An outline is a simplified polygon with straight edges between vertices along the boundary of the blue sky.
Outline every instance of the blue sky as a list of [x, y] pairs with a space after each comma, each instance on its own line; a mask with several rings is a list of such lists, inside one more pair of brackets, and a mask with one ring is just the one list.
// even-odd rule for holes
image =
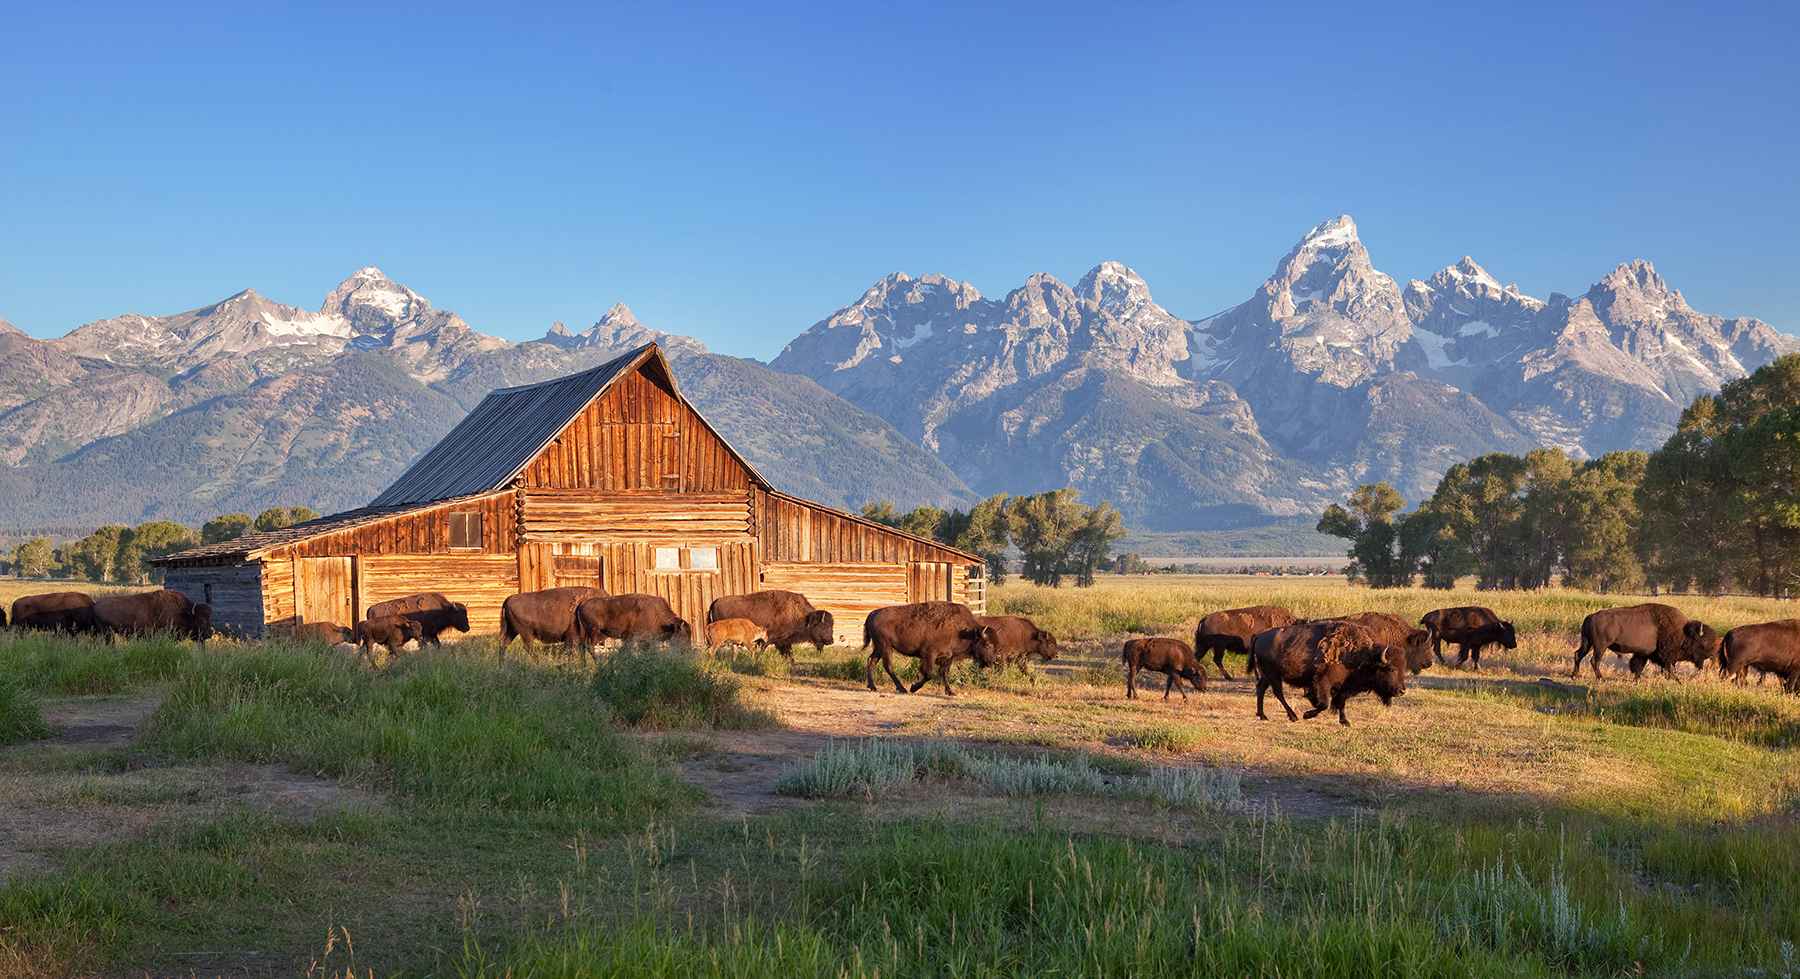
[[563, 7], [372, 10], [362, 5], [262, 11], [258, 5], [32, 5], [6, 15], [0, 46], [0, 316], [44, 337], [120, 312], [173, 313], [249, 288], [309, 308], [351, 270], [371, 262], [491, 334], [535, 337], [557, 318], [579, 329], [622, 300], [654, 327], [696, 335], [723, 352], [764, 357], [890, 270], [946, 272], [998, 297], [1037, 270], [1071, 280], [1108, 257], [1136, 266], [1164, 306], [1196, 318], [1245, 299], [1307, 227], [1339, 211], [1354, 213], [1378, 267], [1404, 281], [1469, 254], [1531, 293], [1579, 292], [1621, 260], [1646, 256], [1703, 311], [1756, 315], [1800, 333], [1800, 61], [1793, 4], [1663, 12], [1654, 5], [1271, 5], [1081, 5]]

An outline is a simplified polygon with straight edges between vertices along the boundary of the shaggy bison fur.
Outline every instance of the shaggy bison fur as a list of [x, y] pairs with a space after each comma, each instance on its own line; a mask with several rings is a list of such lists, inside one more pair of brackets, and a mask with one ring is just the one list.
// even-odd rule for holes
[[353, 640], [357, 646], [359, 658], [367, 658], [372, 667], [374, 663], [374, 646], [380, 645], [386, 648], [390, 657], [396, 655], [407, 642], [423, 639], [423, 628], [415, 621], [400, 614], [369, 618], [357, 623], [352, 634]]
[[203, 603], [197, 604], [180, 592], [164, 589], [149, 592], [104, 596], [93, 601], [93, 615], [98, 629], [108, 635], [129, 637], [161, 633], [168, 633], [193, 640], [203, 645], [213, 633], [211, 607]]
[[1458, 646], [1458, 657], [1455, 666], [1460, 667], [1472, 657], [1474, 670], [1479, 671], [1481, 651], [1488, 646], [1498, 645], [1510, 650], [1517, 648], [1516, 632], [1512, 622], [1500, 619], [1489, 607], [1465, 606], [1434, 610], [1421, 618], [1420, 623], [1431, 633], [1433, 652], [1438, 663], [1447, 665], [1442, 650], [1443, 642], [1451, 642]]
[[1186, 642], [1168, 637], [1132, 638], [1124, 643], [1120, 657], [1126, 672], [1126, 695], [1128, 699], [1136, 699], [1136, 677], [1140, 670], [1163, 673], [1167, 676], [1163, 700], [1167, 700], [1171, 687], [1181, 691], [1185, 701], [1187, 694], [1178, 681], [1185, 678], [1199, 692], [1205, 692], [1205, 672], [1194, 651]]
[[1684, 660], [1702, 668], [1717, 655], [1720, 639], [1716, 632], [1701, 622], [1689, 619], [1675, 607], [1656, 603], [1647, 603], [1634, 606], [1601, 610], [1587, 616], [1582, 625], [1580, 642], [1575, 653], [1571, 677], [1578, 675], [1583, 657], [1592, 655], [1591, 667], [1596, 678], [1600, 677], [1599, 661], [1604, 653], [1611, 651], [1629, 656], [1632, 676], [1641, 676], [1645, 662], [1657, 663], [1670, 677], [1676, 677], [1674, 666]]
[[835, 637], [835, 623], [830, 612], [818, 610], [802, 595], [791, 591], [769, 590], [740, 595], [717, 598], [709, 607], [708, 622], [731, 618], [744, 618], [756, 623], [766, 631], [769, 644], [775, 646], [783, 655], [791, 658], [793, 645], [810, 644], [821, 652], [833, 644]]
[[441, 593], [420, 593], [378, 603], [367, 608], [367, 617], [371, 619], [396, 615], [404, 616], [418, 623], [422, 631], [422, 642], [435, 646], [441, 645], [440, 634], [453, 628], [466, 634], [470, 629], [466, 605], [449, 599]]
[[[941, 681], [946, 696], [955, 696], [948, 680], [949, 669], [957, 659], [972, 658], [984, 668], [999, 663], [997, 639], [994, 628], [982, 626], [967, 606], [954, 602], [935, 601], [888, 607], [872, 611], [865, 620], [863, 648], [873, 646], [866, 663], [866, 681], [869, 690], [875, 691], [874, 666], [878, 658], [899, 693], [915, 692], [935, 676]], [[896, 653], [920, 660], [921, 678], [909, 689], [903, 685], [893, 669], [892, 656]]]
[[1433, 654], [1432, 635], [1429, 630], [1415, 627], [1399, 616], [1382, 612], [1367, 611], [1344, 617], [1338, 620], [1362, 626], [1372, 634], [1378, 643], [1403, 649], [1408, 669], [1415, 675], [1430, 666]]
[[626, 642], [654, 642], [691, 641], [691, 626], [678, 616], [664, 597], [648, 594], [627, 594], [618, 596], [603, 596], [587, 598], [577, 608], [575, 617], [580, 649], [584, 654], [608, 638]]
[[94, 601], [88, 594], [77, 592], [57, 592], [27, 596], [17, 599], [12, 605], [12, 624], [16, 628], [69, 633], [91, 632], [97, 630], [97, 622], [94, 616]]
[[1742, 684], [1749, 669], [1757, 669], [1760, 673], [1780, 676], [1787, 692], [1800, 694], [1800, 619], [1790, 619], [1733, 628], [1724, 635], [1718, 656], [1721, 672]]
[[1284, 697], [1283, 684], [1304, 690], [1313, 707], [1303, 715], [1310, 719], [1328, 708], [1336, 710], [1340, 723], [1349, 726], [1344, 707], [1352, 695], [1374, 692], [1385, 705], [1405, 692], [1408, 667], [1403, 649], [1380, 643], [1367, 628], [1348, 622], [1332, 620], [1297, 624], [1260, 633], [1252, 640], [1252, 655], [1256, 658], [1257, 717], [1265, 721], [1264, 696], [1271, 688], [1292, 722], [1299, 718]]
[[[1260, 632], [1293, 624], [1299, 620], [1290, 610], [1278, 606], [1262, 605], [1217, 611], [1202, 617], [1196, 628], [1193, 647], [1197, 658], [1204, 658], [1210, 651], [1216, 667], [1224, 679], [1231, 680], [1223, 662], [1226, 651], [1249, 655], [1251, 639]], [[1256, 662], [1250, 658], [1248, 668], [1253, 674]]]
[[606, 595], [601, 589], [592, 587], [562, 587], [518, 594], [507, 597], [502, 606], [500, 657], [504, 657], [505, 650], [516, 637], [528, 649], [535, 643], [562, 643], [572, 646], [578, 643], [580, 638], [576, 628], [576, 608], [583, 600]]
[[1029, 675], [1029, 659], [1034, 656], [1045, 662], [1054, 661], [1061, 650], [1054, 635], [1037, 627], [1030, 619], [1019, 616], [992, 616], [982, 615], [976, 617], [979, 625], [994, 630], [998, 661], [1003, 665], [1016, 665]]

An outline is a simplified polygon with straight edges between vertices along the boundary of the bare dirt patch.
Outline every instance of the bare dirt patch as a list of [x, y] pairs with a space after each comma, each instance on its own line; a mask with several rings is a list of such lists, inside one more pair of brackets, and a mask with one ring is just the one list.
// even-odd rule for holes
[[327, 779], [296, 773], [281, 766], [232, 763], [214, 765], [166, 764], [130, 751], [139, 731], [161, 703], [158, 696], [68, 698], [45, 703], [42, 715], [53, 730], [50, 738], [0, 750], [0, 879], [50, 867], [60, 851], [142, 836], [160, 826], [209, 818], [234, 807], [246, 807], [285, 818], [310, 819], [339, 810], [379, 805], [380, 797]]

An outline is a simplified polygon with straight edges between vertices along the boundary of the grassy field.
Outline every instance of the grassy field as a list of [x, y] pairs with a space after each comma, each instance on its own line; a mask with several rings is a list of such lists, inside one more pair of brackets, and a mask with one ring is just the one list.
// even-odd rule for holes
[[[478, 638], [369, 669], [326, 647], [138, 642], [112, 647], [33, 636], [0, 637], [0, 975], [622, 976], [1387, 975], [1797, 975], [1800, 965], [1800, 698], [1707, 677], [1624, 679], [1614, 657], [1604, 681], [1565, 678], [1580, 616], [1619, 601], [1578, 593], [1368, 592], [1331, 579], [1106, 578], [1094, 589], [995, 588], [994, 608], [1031, 615], [1066, 638], [1066, 656], [1026, 675], [957, 670], [958, 697], [866, 692], [855, 650], [705, 662], [677, 652], [619, 651], [587, 671], [547, 653], [496, 662], [492, 641]], [[1415, 616], [1441, 604], [1486, 603], [1520, 623], [1521, 648], [1484, 658], [1483, 674], [1430, 669], [1390, 708], [1354, 700], [1352, 726], [1256, 721], [1248, 685], [1214, 679], [1205, 694], [1125, 701], [1115, 652], [1127, 633], [1187, 633], [1203, 611], [1258, 602], [1285, 603], [1305, 616], [1375, 608]], [[1791, 614], [1779, 601], [1677, 598], [1676, 604], [1719, 627]]]

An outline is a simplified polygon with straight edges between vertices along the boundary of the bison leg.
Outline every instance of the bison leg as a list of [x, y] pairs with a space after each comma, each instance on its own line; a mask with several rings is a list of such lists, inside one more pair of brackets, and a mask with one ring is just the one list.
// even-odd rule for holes
[[1462, 668], [1469, 658], [1471, 652], [1469, 646], [1458, 643], [1458, 657], [1454, 665], [1457, 668]]
[[1433, 650], [1435, 658], [1440, 665], [1448, 665], [1442, 651], [1442, 638], [1437, 634], [1434, 628], [1432, 634]]
[[1258, 719], [1267, 721], [1268, 719], [1264, 711], [1264, 696], [1268, 685], [1264, 679], [1259, 674], [1256, 678], [1256, 696], [1257, 706], [1256, 715]]
[[928, 655], [921, 655], [919, 658], [920, 678], [909, 688], [908, 692], [915, 693], [932, 679], [932, 662]]
[[[1165, 691], [1162, 699], [1166, 702], [1169, 696], [1170, 690], [1176, 686], [1177, 672], [1171, 669], [1166, 674]], [[1187, 698], [1185, 688], [1181, 689], [1184, 700]]]
[[943, 662], [937, 666], [938, 675], [943, 687], [944, 691], [946, 697], [955, 697], [954, 691], [951, 688], [948, 677], [954, 658], [948, 658]]
[[1291, 723], [1299, 720], [1299, 716], [1287, 701], [1284, 694], [1282, 682], [1278, 679], [1271, 687], [1277, 700], [1286, 712]]
[[1335, 699], [1335, 708], [1341, 726], [1350, 727], [1345, 711], [1347, 698], [1340, 696]]
[[910, 692], [902, 683], [895, 672], [892, 663], [892, 649], [881, 644], [879, 653], [885, 672], [893, 683], [897, 693], [906, 693]]
[[[1223, 644], [1212, 644], [1211, 649], [1215, 664], [1222, 678], [1228, 681], [1233, 680], [1225, 666], [1224, 659], [1226, 650]], [[1204, 654], [1204, 650], [1196, 655], [1197, 662]]]
[[[1574, 662], [1570, 678], [1578, 678], [1581, 663], [1584, 657], [1589, 653], [1591, 648], [1588, 639], [1584, 634], [1574, 654]], [[1596, 677], [1597, 671], [1598, 652], [1595, 652], [1594, 657], [1596, 664]]]
[[1471, 648], [1469, 651], [1473, 661], [1473, 669], [1477, 672], [1481, 672], [1481, 663], [1480, 659], [1482, 646], [1478, 645]]
[[1126, 667], [1126, 693], [1127, 699], [1136, 699], [1135, 682], [1137, 671], [1137, 663], [1128, 663]]
[[1629, 669], [1631, 674], [1634, 679], [1641, 679], [1642, 673], [1648, 658], [1642, 655], [1635, 654], [1630, 657], [1629, 664]]

